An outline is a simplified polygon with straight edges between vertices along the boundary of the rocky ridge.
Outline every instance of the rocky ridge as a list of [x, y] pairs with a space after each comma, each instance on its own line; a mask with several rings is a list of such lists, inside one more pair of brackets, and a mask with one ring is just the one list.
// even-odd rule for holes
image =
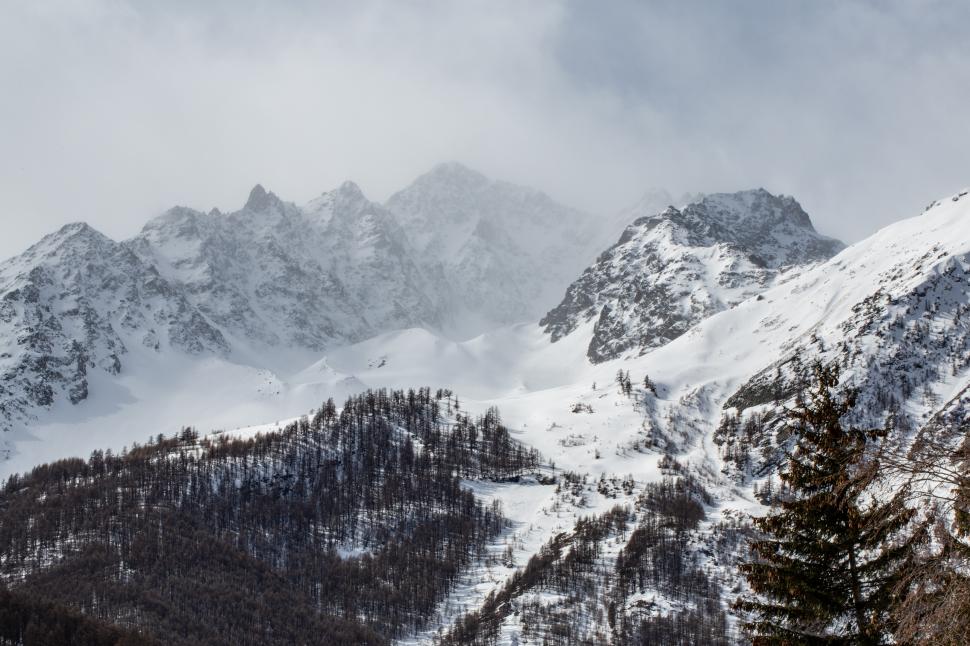
[[592, 328], [587, 355], [594, 364], [630, 353], [641, 354], [672, 341], [709, 316], [729, 308], [814, 263], [826, 260], [844, 247], [839, 241], [817, 234], [802, 207], [790, 196], [775, 196], [762, 189], [727, 194], [712, 194], [682, 208], [670, 207], [660, 213], [643, 213], [643, 203], [630, 212], [632, 221], [615, 245], [608, 249], [569, 286], [561, 303], [539, 321], [554, 342], [590, 324]]

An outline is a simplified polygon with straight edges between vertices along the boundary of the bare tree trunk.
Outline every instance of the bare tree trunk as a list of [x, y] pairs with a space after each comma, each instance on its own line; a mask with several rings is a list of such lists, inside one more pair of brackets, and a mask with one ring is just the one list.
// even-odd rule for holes
[[861, 585], [859, 580], [854, 549], [850, 549], [849, 554], [850, 577], [851, 581], [853, 601], [858, 629], [861, 637], [867, 642], [869, 641], [869, 635], [864, 618], [861, 595]]

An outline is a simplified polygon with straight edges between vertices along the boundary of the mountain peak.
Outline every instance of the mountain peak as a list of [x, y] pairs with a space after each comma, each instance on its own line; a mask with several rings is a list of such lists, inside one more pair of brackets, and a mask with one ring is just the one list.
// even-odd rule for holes
[[282, 204], [281, 200], [272, 192], [267, 192], [261, 184], [256, 184], [251, 191], [244, 208], [247, 210], [255, 212], [263, 212], [275, 207], [280, 207]]
[[101, 235], [95, 229], [85, 222], [81, 221], [77, 221], [62, 226], [56, 233], [56, 235], [63, 237], [79, 235]]
[[82, 241], [88, 241], [100, 244], [106, 242], [113, 242], [106, 236], [89, 225], [85, 222], [74, 222], [63, 226], [57, 231], [45, 237], [41, 242], [47, 241], [50, 246], [59, 246], [69, 242]]
[[360, 216], [360, 212], [367, 209], [370, 203], [359, 186], [354, 182], [349, 180], [344, 182], [338, 187], [330, 192], [329, 197], [334, 209], [334, 213], [338, 216], [338, 219], [356, 219]]
[[364, 198], [364, 194], [358, 184], [350, 180], [346, 180], [336, 189], [336, 193], [346, 198]]
[[174, 206], [163, 213], [149, 220], [142, 228], [142, 235], [152, 235], [152, 232], [188, 232], [193, 230], [197, 224], [197, 220], [202, 214], [195, 210], [188, 207], [180, 206]]
[[687, 207], [705, 211], [708, 216], [723, 222], [730, 221], [761, 222], [767, 225], [786, 222], [810, 231], [815, 231], [810, 218], [799, 203], [793, 197], [782, 194], [775, 195], [763, 188], [758, 188], [729, 193], [717, 193], [704, 196]]
[[415, 183], [428, 184], [442, 184], [448, 186], [458, 186], [464, 188], [478, 188], [489, 185], [490, 181], [485, 175], [458, 162], [452, 161], [437, 164], [429, 171], [418, 179]]
[[[730, 307], [768, 288], [788, 268], [807, 266], [828, 259], [844, 247], [839, 241], [817, 234], [799, 203], [789, 196], [776, 196], [762, 188], [708, 195], [681, 208], [670, 206], [662, 212], [648, 211], [625, 229], [617, 244], [603, 253], [567, 290], [564, 300], [540, 321], [554, 341], [579, 329], [584, 322], [594, 322], [587, 356], [595, 363], [619, 357], [629, 352], [644, 353], [676, 339], [702, 319]], [[634, 206], [633, 214], [644, 212]]]
[[59, 263], [65, 262], [72, 268], [80, 267], [79, 263], [94, 259], [99, 260], [112, 254], [118, 248], [118, 244], [114, 241], [84, 222], [75, 222], [63, 226], [56, 231], [45, 236], [22, 253], [0, 263], [0, 280], [5, 273], [10, 272], [14, 275], [24, 272], [40, 264]]

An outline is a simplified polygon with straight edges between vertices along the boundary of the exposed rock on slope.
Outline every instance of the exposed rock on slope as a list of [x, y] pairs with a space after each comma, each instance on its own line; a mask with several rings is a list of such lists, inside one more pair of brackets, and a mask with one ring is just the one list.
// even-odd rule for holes
[[110, 240], [86, 224], [70, 224], [41, 240], [21, 255], [0, 264], [0, 425], [23, 418], [33, 406], [48, 406], [63, 398], [77, 404], [88, 396], [88, 372], [94, 369], [119, 374], [130, 344], [140, 344], [161, 352], [171, 347], [188, 354], [226, 354], [230, 349], [223, 335], [196, 310], [178, 287], [171, 284], [124, 246]]
[[[760, 321], [764, 336], [784, 333], [788, 337], [775, 357], [737, 389], [724, 404], [744, 417], [755, 416], [790, 400], [810, 378], [810, 362], [815, 359], [840, 367], [843, 382], [858, 389], [858, 404], [851, 422], [866, 427], [884, 427], [888, 422], [904, 434], [933, 426], [960, 427], [970, 414], [968, 374], [970, 351], [970, 230], [967, 226], [966, 194], [933, 204], [922, 216], [894, 224], [850, 248], [832, 260], [786, 285], [782, 294], [766, 293], [773, 315]], [[757, 441], [770, 446], [775, 439], [767, 432]]]
[[668, 343], [702, 320], [766, 289], [788, 272], [829, 258], [844, 247], [840, 242], [817, 234], [802, 207], [791, 197], [773, 195], [762, 189], [729, 194], [710, 195], [681, 209], [671, 207], [659, 214], [630, 213], [636, 218], [613, 247], [607, 250], [567, 289], [564, 300], [540, 321], [554, 342], [575, 331], [586, 322], [595, 320], [587, 354], [593, 363], [615, 358], [629, 352], [641, 353]]
[[357, 186], [349, 182], [311, 202], [305, 210], [297, 207], [256, 185], [243, 209], [227, 215], [201, 212], [179, 207], [148, 223], [141, 233], [127, 243], [140, 257], [158, 267], [163, 276], [184, 287], [194, 303], [213, 322], [239, 339], [267, 347], [290, 346], [318, 351], [332, 343], [358, 341], [380, 331], [435, 322], [437, 316], [424, 279], [415, 263], [404, 233], [385, 209], [365, 199]]

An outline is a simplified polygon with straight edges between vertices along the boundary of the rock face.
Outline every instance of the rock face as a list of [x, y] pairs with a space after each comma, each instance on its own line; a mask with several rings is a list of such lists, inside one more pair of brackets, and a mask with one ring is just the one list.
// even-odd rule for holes
[[349, 182], [323, 195], [302, 209], [280, 200], [276, 195], [256, 185], [243, 209], [227, 215], [201, 212], [179, 207], [148, 223], [141, 233], [125, 244], [144, 261], [158, 267], [159, 273], [185, 289], [190, 299], [206, 317], [237, 340], [263, 347], [286, 346], [318, 351], [334, 343], [356, 341], [389, 329], [437, 323], [438, 315], [429, 296], [428, 282], [414, 262], [414, 255], [401, 228], [387, 210], [365, 199], [357, 186]]
[[88, 396], [88, 374], [95, 369], [118, 375], [132, 343], [162, 352], [171, 348], [187, 354], [227, 354], [230, 348], [221, 332], [193, 307], [186, 295], [124, 246], [109, 239], [85, 224], [70, 224], [41, 240], [21, 255], [0, 264], [0, 425], [23, 418], [33, 406], [49, 406], [61, 398], [77, 404]]
[[567, 290], [564, 300], [539, 321], [554, 342], [592, 321], [592, 335], [587, 355], [594, 364], [632, 352], [641, 354], [672, 341], [700, 321], [766, 289], [787, 273], [830, 258], [844, 247], [841, 242], [818, 234], [800, 205], [791, 197], [775, 196], [762, 189], [727, 194], [711, 194], [681, 209], [670, 207], [658, 214], [643, 213], [641, 204], [630, 212], [632, 221], [615, 245], [602, 254]]
[[568, 283], [600, 250], [601, 229], [588, 214], [560, 205], [541, 192], [503, 182], [495, 182], [454, 162], [438, 166], [389, 199], [386, 205], [398, 218], [418, 253], [419, 261], [429, 276], [436, 277], [437, 288], [444, 297], [441, 310], [445, 313], [445, 325], [468, 337], [497, 325], [534, 320], [555, 303]]

